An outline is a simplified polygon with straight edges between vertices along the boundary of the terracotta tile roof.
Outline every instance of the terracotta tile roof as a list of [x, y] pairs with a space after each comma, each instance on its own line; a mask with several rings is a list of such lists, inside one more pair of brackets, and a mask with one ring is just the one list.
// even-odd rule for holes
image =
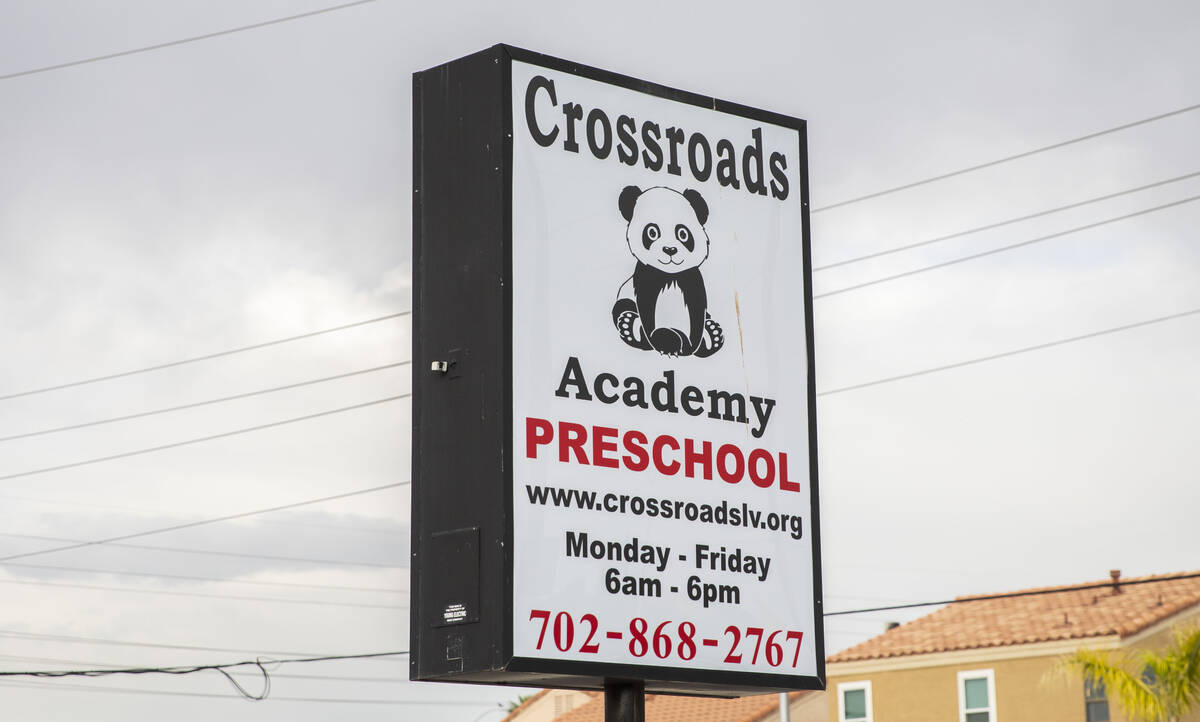
[[[646, 722], [757, 722], [778, 709], [778, 694], [758, 695], [733, 699], [647, 694], [646, 699]], [[557, 718], [554, 722], [604, 722], [604, 704], [603, 695], [597, 695], [591, 702]], [[808, 692], [792, 692], [789, 698], [793, 700]]]
[[[952, 604], [829, 657], [828, 662], [834, 663], [1051, 641], [1116, 635], [1126, 637], [1200, 603], [1200, 578], [1131, 585], [1127, 582], [1181, 576], [1184, 572], [1120, 580], [1120, 594], [1114, 594], [1110, 588], [1080, 588], [1107, 583], [1111, 581], [1026, 590], [1045, 594]], [[975, 599], [991, 595], [958, 596], [957, 601]]]
[[516, 719], [521, 712], [538, 700], [548, 694], [551, 690], [547, 689], [543, 689], [526, 698], [517, 705], [510, 713], [505, 716], [501, 722], [511, 722]]

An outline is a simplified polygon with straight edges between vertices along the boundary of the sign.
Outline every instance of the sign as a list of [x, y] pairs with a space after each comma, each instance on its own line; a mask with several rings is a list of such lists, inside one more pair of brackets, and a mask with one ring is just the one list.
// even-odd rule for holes
[[820, 587], [805, 122], [502, 46], [417, 75], [415, 120], [414, 535], [412, 677], [419, 679], [602, 688], [605, 677], [646, 680], [646, 690], [730, 695], [825, 686]]

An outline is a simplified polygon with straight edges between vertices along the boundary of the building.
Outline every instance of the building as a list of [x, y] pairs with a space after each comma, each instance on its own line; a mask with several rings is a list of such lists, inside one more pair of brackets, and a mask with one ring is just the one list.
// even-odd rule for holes
[[1115, 702], [1110, 705], [1103, 688], [1086, 690], [1077, 676], [1053, 674], [1058, 659], [1084, 646], [1097, 649], [1156, 649], [1166, 646], [1176, 625], [1200, 622], [1200, 578], [1154, 581], [1175, 574], [1121, 580], [1115, 571], [1108, 582], [1025, 590], [1020, 596], [967, 596], [941, 609], [831, 656], [827, 661], [828, 719], [840, 722], [1116, 722], [1123, 719]]
[[[648, 694], [646, 700], [646, 717], [648, 722], [779, 722], [779, 696], [775, 694], [761, 695], [731, 699]], [[565, 690], [543, 690], [518, 706], [503, 722], [604, 722], [603, 693]], [[825, 692], [794, 692], [789, 695], [789, 722], [826, 722], [828, 718]]]

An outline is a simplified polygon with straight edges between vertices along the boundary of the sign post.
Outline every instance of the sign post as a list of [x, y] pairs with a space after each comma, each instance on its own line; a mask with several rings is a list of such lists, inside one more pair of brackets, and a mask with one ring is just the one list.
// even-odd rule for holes
[[608, 719], [642, 720], [644, 691], [728, 696], [824, 687], [806, 138], [803, 121], [505, 46], [497, 46], [414, 75], [413, 551], [410, 677], [415, 680], [604, 689]]

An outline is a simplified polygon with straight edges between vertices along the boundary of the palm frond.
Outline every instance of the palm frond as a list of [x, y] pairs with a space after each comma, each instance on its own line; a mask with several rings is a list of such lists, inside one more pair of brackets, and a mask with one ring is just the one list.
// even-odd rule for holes
[[1081, 649], [1059, 661], [1057, 668], [1078, 673], [1087, 683], [1104, 685], [1110, 697], [1115, 699], [1127, 718], [1141, 719], [1147, 722], [1168, 722], [1172, 717], [1172, 712], [1156, 692], [1155, 688], [1145, 683], [1139, 675], [1129, 670], [1132, 660], [1126, 655], [1101, 650]]
[[1181, 715], [1200, 706], [1200, 624], [1176, 629], [1173, 644], [1163, 656], [1173, 661], [1172, 668], [1173, 697], [1179, 706]]

